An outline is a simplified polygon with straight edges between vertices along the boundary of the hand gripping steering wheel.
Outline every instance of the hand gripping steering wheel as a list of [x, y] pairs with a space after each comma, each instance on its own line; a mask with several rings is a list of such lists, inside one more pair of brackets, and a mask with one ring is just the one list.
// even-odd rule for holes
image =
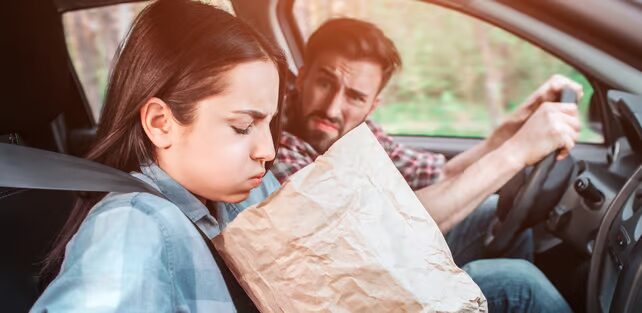
[[[558, 152], [554, 151], [538, 162], [526, 177], [517, 175], [507, 183], [500, 193], [497, 215], [489, 227], [484, 240], [486, 252], [490, 256], [498, 256], [509, 248], [517, 234], [529, 224], [534, 224], [544, 219], [561, 197], [563, 189], [567, 184], [573, 170], [574, 162], [570, 156], [559, 162], [555, 162]], [[577, 99], [575, 92], [570, 89], [563, 89], [559, 102], [568, 103], [576, 103]], [[553, 180], [553, 187], [545, 186], [548, 180]], [[552, 196], [544, 190], [555, 190]], [[548, 199], [540, 199], [545, 193]]]

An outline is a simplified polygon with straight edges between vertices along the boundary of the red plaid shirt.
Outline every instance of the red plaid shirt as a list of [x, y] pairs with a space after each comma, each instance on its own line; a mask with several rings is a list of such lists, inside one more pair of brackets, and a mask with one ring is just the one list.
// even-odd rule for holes
[[[381, 144], [412, 189], [416, 190], [432, 184], [437, 180], [441, 173], [446, 158], [442, 155], [433, 153], [420, 149], [410, 147], [394, 142], [393, 138], [386, 134], [380, 126], [369, 120], [365, 122]], [[280, 141], [280, 145], [275, 162], [271, 170], [278, 180], [282, 183], [291, 175], [314, 161], [320, 154], [311, 146], [308, 143], [288, 132], [283, 130]]]

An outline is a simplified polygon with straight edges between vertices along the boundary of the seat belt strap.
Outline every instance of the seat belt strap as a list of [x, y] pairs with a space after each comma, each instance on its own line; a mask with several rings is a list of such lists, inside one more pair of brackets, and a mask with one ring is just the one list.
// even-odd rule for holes
[[59, 190], [85, 191], [92, 192], [147, 192], [165, 198], [158, 190], [141, 180], [117, 169], [95, 162], [69, 155], [12, 144], [0, 143], [0, 187]]

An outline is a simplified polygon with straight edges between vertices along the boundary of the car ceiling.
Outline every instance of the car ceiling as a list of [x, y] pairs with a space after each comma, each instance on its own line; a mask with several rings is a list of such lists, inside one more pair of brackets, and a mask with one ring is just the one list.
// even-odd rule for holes
[[[642, 41], [642, 12], [640, 4], [630, 1], [607, 1], [595, 0], [573, 1], [525, 1], [499, 0], [496, 1], [579, 38], [631, 65], [639, 70], [642, 70]], [[132, 2], [142, 2], [146, 0], [53, 0], [60, 13], [68, 11]], [[468, 11], [466, 8], [481, 0], [429, 0], [434, 3], [462, 11]], [[608, 16], [617, 16], [617, 18], [608, 18]]]
[[[582, 43], [587, 43], [591, 46], [597, 48], [597, 52], [613, 57], [614, 62], [596, 61], [602, 58], [581, 57], [579, 63], [573, 64], [573, 57], [566, 56], [567, 61], [579, 68], [589, 69], [588, 74], [615, 72], [627, 74], [618, 76], [614, 74], [601, 75], [610, 86], [639, 93], [642, 88], [642, 65], [642, 34], [642, 6], [632, 1], [612, 1], [604, 2], [600, 0], [570, 1], [560, 0], [556, 1], [468, 0], [426, 0], [430, 2], [476, 16], [501, 26], [501, 21], [494, 20], [498, 15], [493, 16], [483, 9], [494, 3], [517, 11], [571, 36], [576, 42], [568, 44], [568, 50], [582, 48]], [[141, 2], [145, 0], [52, 0], [60, 12], [132, 2]], [[231, 0], [236, 10], [253, 11], [256, 3], [248, 1]], [[561, 56], [566, 55], [562, 51], [552, 51]], [[544, 44], [544, 49], [551, 50]], [[608, 18], [610, 15], [618, 18]], [[292, 2], [292, 0], [287, 0], [283, 2]]]
[[[642, 53], [642, 25], [642, 5], [631, 1], [610, 1], [606, 2], [599, 0], [569, 1], [524, 1], [500, 0], [496, 1], [543, 21], [548, 24], [577, 36], [606, 51], [624, 59], [628, 63], [634, 65], [637, 69], [642, 70], [642, 58], [638, 58]], [[60, 12], [131, 2], [142, 2], [146, 0], [53, 0]], [[453, 8], [461, 9], [477, 1], [445, 0], [428, 1]], [[603, 17], [606, 15], [618, 16], [612, 19]], [[627, 51], [627, 55], [618, 55], [621, 51]], [[631, 54], [638, 57], [629, 57]]]
[[76, 10], [112, 5], [123, 3], [142, 2], [149, 1], [147, 0], [53, 0], [60, 13], [64, 12]]
[[545, 23], [568, 33], [597, 47], [642, 71], [642, 58], [638, 57], [642, 54], [642, 32], [638, 31], [642, 28], [642, 5], [627, 1], [607, 1], [595, 0], [573, 1], [519, 1], [499, 0], [504, 4], [533, 17]]

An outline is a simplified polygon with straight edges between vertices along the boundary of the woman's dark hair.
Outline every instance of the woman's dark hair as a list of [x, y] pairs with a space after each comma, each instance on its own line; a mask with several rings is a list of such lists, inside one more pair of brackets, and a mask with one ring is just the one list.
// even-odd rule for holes
[[[117, 52], [108, 84], [105, 102], [95, 144], [89, 151], [87, 158], [127, 172], [139, 170], [141, 164], [154, 160], [153, 145], [146, 135], [139, 121], [139, 109], [150, 97], [157, 97], [166, 102], [177, 122], [187, 125], [193, 121], [197, 101], [222, 92], [225, 88], [224, 73], [241, 63], [259, 60], [272, 61], [280, 74], [278, 111], [270, 124], [275, 150], [279, 141], [281, 109], [287, 70], [283, 54], [274, 44], [267, 40], [239, 19], [213, 6], [189, 0], [158, 0], [145, 8], [136, 18], [128, 35]], [[59, 271], [67, 243], [76, 232], [92, 207], [104, 197], [106, 193], [90, 193], [78, 200], [50, 253], [44, 261], [41, 278], [41, 288], [47, 285]]]

